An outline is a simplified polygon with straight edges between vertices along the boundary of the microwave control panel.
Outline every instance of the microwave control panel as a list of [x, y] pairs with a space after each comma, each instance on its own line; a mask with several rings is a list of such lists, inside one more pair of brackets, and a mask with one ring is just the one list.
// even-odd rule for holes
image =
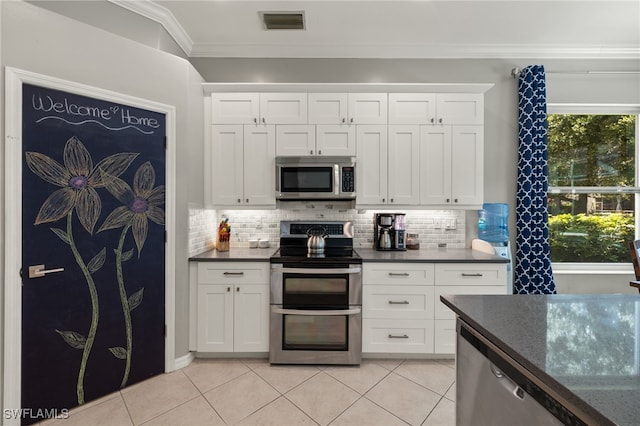
[[342, 167], [342, 185], [341, 192], [346, 193], [351, 193], [355, 192], [355, 172], [354, 167]]

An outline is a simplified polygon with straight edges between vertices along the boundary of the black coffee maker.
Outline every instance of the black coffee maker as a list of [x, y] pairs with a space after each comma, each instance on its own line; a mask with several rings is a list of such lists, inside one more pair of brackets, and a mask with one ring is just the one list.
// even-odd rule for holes
[[406, 235], [405, 218], [406, 214], [402, 213], [374, 213], [374, 249], [382, 251], [401, 251], [406, 250]]

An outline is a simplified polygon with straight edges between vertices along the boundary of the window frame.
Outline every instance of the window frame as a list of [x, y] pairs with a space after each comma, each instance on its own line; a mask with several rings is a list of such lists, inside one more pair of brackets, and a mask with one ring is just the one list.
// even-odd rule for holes
[[[635, 217], [635, 239], [640, 239], [640, 117], [640, 104], [590, 104], [568, 103], [547, 103], [547, 115], [553, 114], [618, 115], [636, 115], [635, 138], [635, 177], [636, 187], [624, 192], [634, 192], [635, 196], [634, 205], [636, 206]], [[579, 274], [587, 272], [595, 273], [616, 274], [633, 274], [633, 266], [630, 261], [626, 263], [562, 262], [552, 262], [552, 266], [554, 273], [567, 274]], [[549, 186], [548, 193], [551, 193], [553, 187]], [[557, 188], [566, 188], [564, 187], [554, 187]]]

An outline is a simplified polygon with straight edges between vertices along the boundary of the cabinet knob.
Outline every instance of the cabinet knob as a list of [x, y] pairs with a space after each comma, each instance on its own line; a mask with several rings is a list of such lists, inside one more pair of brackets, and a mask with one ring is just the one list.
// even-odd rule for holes
[[394, 201], [393, 197], [392, 199], [391, 197], [390, 202], [393, 203]]
[[446, 200], [446, 203], [449, 203], [450, 201], [450, 200], [448, 197]]
[[438, 121], [441, 125], [443, 123], [443, 119], [441, 118], [439, 118]]
[[458, 203], [458, 199], [456, 199], [458, 198], [454, 199], [454, 203]]
[[346, 123], [346, 118], [342, 118], [342, 123]]
[[354, 123], [354, 119], [352, 117], [350, 120], [350, 123]]
[[257, 118], [254, 117], [253, 120], [254, 124], [257, 124], [258, 122]]
[[313, 155], [313, 150], [310, 150], [310, 154]]
[[227, 292], [230, 292], [231, 291], [230, 287], [227, 287]]
[[241, 203], [241, 199], [239, 197], [237, 200], [238, 203]]
[[249, 199], [247, 197], [245, 201], [247, 203], [249, 203]]
[[384, 204], [386, 199], [384, 197], [383, 199], [382, 197], [382, 201]]
[[318, 155], [321, 155], [322, 154], [321, 150], [318, 150]]
[[431, 118], [430, 121], [431, 123], [435, 123], [435, 118]]
[[239, 292], [240, 290], [240, 288], [238, 287], [236, 287], [236, 292]]
[[262, 119], [262, 123], [265, 124], [266, 124], [266, 121], [264, 117]]

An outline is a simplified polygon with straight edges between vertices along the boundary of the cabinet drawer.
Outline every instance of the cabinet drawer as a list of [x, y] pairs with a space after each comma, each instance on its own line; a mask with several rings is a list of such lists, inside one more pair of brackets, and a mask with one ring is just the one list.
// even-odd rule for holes
[[434, 324], [433, 320], [423, 320], [363, 319], [363, 352], [378, 353], [433, 353], [433, 328]]
[[435, 286], [435, 292], [434, 296], [435, 306], [435, 319], [455, 319], [455, 313], [440, 301], [440, 296], [445, 294], [452, 295], [487, 295], [506, 294], [506, 289], [504, 283], [503, 285], [489, 286], [476, 285], [464, 286], [455, 285], [449, 286]]
[[411, 286], [401, 285], [364, 285], [363, 290], [363, 318], [370, 318], [414, 319], [433, 319], [434, 315], [433, 307], [434, 289], [432, 286], [425, 286], [415, 285]]
[[435, 320], [434, 331], [434, 353], [439, 354], [452, 354], [456, 353], [456, 320]]
[[269, 263], [224, 262], [219, 264], [215, 262], [198, 262], [198, 284], [269, 284]]
[[506, 264], [483, 264], [479, 263], [451, 264], [442, 263], [435, 265], [435, 282], [439, 285], [502, 285], [506, 286]]
[[381, 285], [390, 284], [409, 284], [434, 285], [434, 264], [382, 263], [370, 263], [364, 265], [363, 278], [363, 282], [367, 284]]

